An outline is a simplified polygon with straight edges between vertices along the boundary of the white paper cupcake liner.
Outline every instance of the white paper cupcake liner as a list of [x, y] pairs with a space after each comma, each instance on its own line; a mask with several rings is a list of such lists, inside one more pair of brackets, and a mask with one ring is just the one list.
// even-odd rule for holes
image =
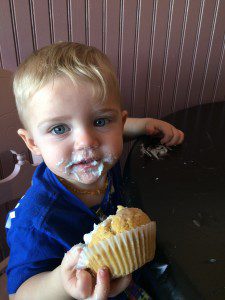
[[124, 276], [131, 273], [153, 259], [155, 252], [156, 228], [156, 222], [151, 222], [131, 230], [120, 233], [108, 239], [103, 240], [89, 248], [88, 246], [84, 247], [82, 251], [76, 268], [89, 268], [97, 274], [98, 269], [107, 266], [110, 270], [111, 274], [113, 278]]

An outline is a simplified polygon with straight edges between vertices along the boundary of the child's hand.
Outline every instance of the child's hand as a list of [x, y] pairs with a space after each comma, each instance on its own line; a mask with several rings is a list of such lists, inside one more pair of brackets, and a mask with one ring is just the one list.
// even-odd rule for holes
[[101, 269], [98, 271], [96, 279], [88, 272], [85, 270], [77, 270], [75, 267], [78, 261], [80, 254], [82, 250], [79, 246], [74, 246], [71, 250], [67, 252], [61, 264], [61, 275], [64, 288], [69, 295], [76, 299], [93, 299], [104, 300], [111, 296], [115, 296], [122, 292], [129, 284], [132, 276], [126, 276], [120, 279], [117, 279], [110, 282], [110, 275], [108, 269], [106, 268]]
[[146, 119], [145, 129], [147, 135], [154, 135], [161, 134], [164, 136], [163, 137], [160, 141], [161, 143], [166, 145], [167, 146], [177, 145], [183, 142], [184, 137], [184, 133], [180, 130], [176, 128], [172, 125], [164, 121], [156, 119], [154, 119], [148, 118], [150, 119]]

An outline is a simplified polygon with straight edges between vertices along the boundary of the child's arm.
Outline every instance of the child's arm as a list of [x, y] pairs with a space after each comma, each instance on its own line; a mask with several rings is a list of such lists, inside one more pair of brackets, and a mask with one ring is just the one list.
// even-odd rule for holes
[[162, 134], [163, 136], [160, 142], [168, 146], [175, 145], [182, 143], [182, 142], [184, 138], [184, 133], [170, 124], [164, 121], [156, 119], [150, 118], [127, 118], [124, 128], [124, 135], [125, 139], [132, 139], [142, 135], [151, 135]]
[[129, 284], [132, 276], [127, 276], [117, 280], [110, 282], [110, 276], [108, 270], [106, 269], [99, 270], [97, 275], [96, 282], [89, 272], [82, 270], [76, 270], [74, 267], [79, 259], [79, 255], [82, 250], [75, 245], [64, 257], [60, 266], [50, 272], [44, 272], [34, 276], [29, 279], [21, 285], [16, 294], [12, 295], [10, 299], [17, 300], [59, 300], [82, 299], [100, 299], [105, 300], [109, 297], [115, 296], [122, 292]]

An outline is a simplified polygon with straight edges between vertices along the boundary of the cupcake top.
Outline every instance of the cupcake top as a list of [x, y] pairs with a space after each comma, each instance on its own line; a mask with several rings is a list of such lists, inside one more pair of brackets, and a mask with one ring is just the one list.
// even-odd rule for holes
[[129, 208], [121, 206], [117, 206], [117, 210], [116, 215], [111, 215], [105, 220], [99, 224], [94, 226], [94, 230], [88, 234], [84, 234], [84, 240], [86, 244], [90, 247], [105, 239], [107, 239], [119, 233], [136, 228], [140, 226], [151, 222], [150, 218], [139, 208]]

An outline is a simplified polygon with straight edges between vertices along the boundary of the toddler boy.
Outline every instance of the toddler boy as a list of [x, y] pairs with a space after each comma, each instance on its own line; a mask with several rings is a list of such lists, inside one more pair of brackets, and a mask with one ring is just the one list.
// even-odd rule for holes
[[82, 249], [75, 245], [83, 241], [83, 235], [93, 229], [93, 224], [99, 222], [102, 216], [115, 213], [117, 205], [123, 204], [122, 183], [118, 161], [123, 149], [123, 132], [126, 137], [134, 137], [143, 134], [163, 133], [162, 142], [168, 145], [179, 144], [183, 139], [183, 133], [168, 123], [148, 118], [144, 119], [127, 119], [127, 112], [122, 110], [119, 87], [115, 74], [107, 57], [95, 48], [80, 44], [61, 42], [43, 48], [31, 55], [17, 70], [14, 80], [14, 90], [18, 112], [24, 128], [17, 131], [32, 153], [42, 156], [44, 162], [38, 166], [34, 174], [31, 186], [14, 210], [15, 218], [6, 220], [7, 238], [10, 249], [10, 258], [7, 270], [9, 299], [35, 300], [93, 299], [106, 299], [111, 296], [117, 299], [127, 299], [131, 275], [110, 282], [110, 273], [104, 268], [99, 270], [95, 279], [87, 270], [76, 270], [76, 264]]

